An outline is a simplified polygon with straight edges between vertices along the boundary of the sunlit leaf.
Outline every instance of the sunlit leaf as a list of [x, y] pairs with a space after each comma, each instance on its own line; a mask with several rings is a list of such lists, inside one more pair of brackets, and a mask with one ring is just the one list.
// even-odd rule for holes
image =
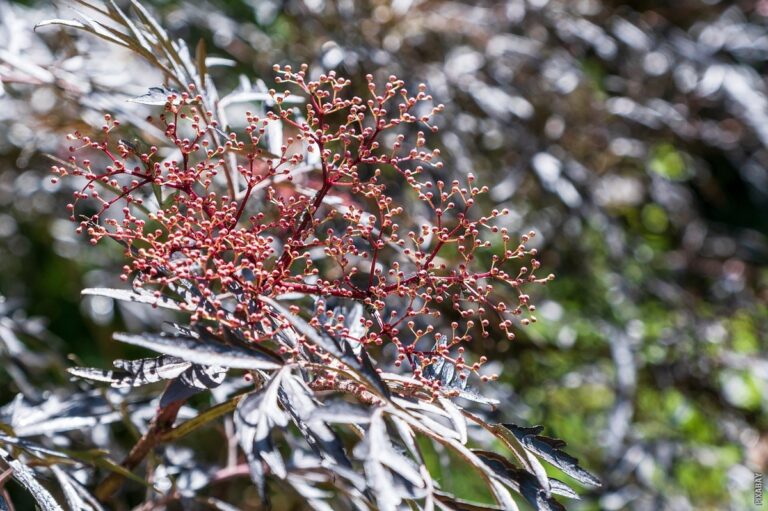
[[248, 351], [239, 347], [203, 342], [199, 339], [181, 336], [167, 336], [156, 334], [147, 334], [135, 335], [116, 333], [114, 339], [127, 344], [143, 347], [161, 353], [177, 357], [190, 362], [203, 365], [217, 365], [223, 367], [246, 369], [274, 369], [280, 366], [257, 351]]
[[538, 435], [543, 430], [540, 426], [529, 428], [525, 428], [512, 424], [504, 424], [503, 426], [512, 432], [520, 441], [524, 446], [581, 483], [591, 486], [601, 486], [601, 482], [593, 475], [579, 466], [577, 459], [558, 449], [566, 445], [564, 441]]
[[274, 475], [280, 478], [285, 478], [287, 473], [284, 460], [271, 439], [274, 430], [286, 427], [291, 417], [278, 405], [278, 394], [283, 378], [288, 374], [289, 368], [283, 368], [272, 376], [270, 380], [260, 389], [248, 395], [240, 401], [234, 415], [238, 441], [247, 457], [252, 479], [256, 484], [262, 497], [265, 498], [265, 474], [262, 462], [266, 464]]
[[18, 460], [13, 458], [10, 453], [0, 447], [0, 456], [6, 465], [8, 465], [13, 472], [13, 478], [29, 492], [43, 511], [63, 511], [61, 507], [49, 492], [39, 482], [34, 472]]
[[113, 361], [116, 370], [102, 370], [95, 368], [87, 368], [79, 367], [69, 368], [68, 372], [73, 375], [82, 378], [97, 381], [108, 382], [115, 388], [138, 386], [154, 383], [158, 381], [176, 378], [189, 368], [191, 363], [175, 357], [165, 355], [159, 357], [130, 360], [117, 360]]
[[161, 86], [157, 86], [155, 87], [150, 87], [146, 94], [133, 98], [129, 99], [131, 102], [149, 105], [163, 106], [169, 101], [169, 96], [174, 95], [178, 95], [178, 92]]

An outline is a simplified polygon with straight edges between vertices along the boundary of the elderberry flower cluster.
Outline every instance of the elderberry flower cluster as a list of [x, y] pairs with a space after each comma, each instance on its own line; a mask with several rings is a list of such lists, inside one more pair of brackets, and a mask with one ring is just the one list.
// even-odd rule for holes
[[[120, 122], [109, 115], [98, 137], [72, 133], [68, 164], [53, 167], [58, 176], [79, 176], [83, 184], [68, 209], [94, 244], [106, 236], [124, 244], [128, 261], [121, 278], [160, 297], [177, 296], [180, 284], [192, 288], [181, 304], [195, 322], [237, 330], [248, 343], [271, 343], [299, 315], [313, 328], [366, 347], [395, 350], [395, 366], [409, 366], [414, 377], [439, 393], [441, 384], [427, 377], [427, 368], [441, 361], [453, 364], [462, 379], [478, 371], [486, 357], [469, 362], [462, 346], [476, 336], [501, 335], [513, 339], [513, 322], [535, 322], [526, 284], [551, 280], [537, 277], [536, 251], [525, 246], [533, 232], [516, 239], [495, 221], [509, 211], [476, 212], [478, 196], [488, 191], [470, 173], [463, 181], [439, 179], [442, 167], [437, 149], [427, 149], [425, 131], [435, 132], [434, 116], [442, 110], [421, 84], [413, 93], [394, 75], [381, 87], [368, 75], [366, 97], [352, 96], [349, 81], [331, 72], [310, 81], [306, 68], [274, 67], [282, 92], [270, 91], [269, 111], [246, 114], [244, 128], [224, 132], [191, 84], [186, 92], [169, 92], [158, 121], [168, 140], [165, 146], [142, 149], [119, 138]], [[353, 324], [327, 304], [331, 300], [361, 302], [367, 311]], [[280, 345], [281, 355], [299, 361], [306, 339], [300, 334], [294, 347]], [[282, 133], [278, 151], [267, 152], [267, 138]], [[518, 298], [510, 305], [499, 297], [511, 294], [500, 288], [511, 288]], [[292, 300], [286, 314], [268, 304]], [[333, 363], [329, 355], [316, 353], [324, 363]]]

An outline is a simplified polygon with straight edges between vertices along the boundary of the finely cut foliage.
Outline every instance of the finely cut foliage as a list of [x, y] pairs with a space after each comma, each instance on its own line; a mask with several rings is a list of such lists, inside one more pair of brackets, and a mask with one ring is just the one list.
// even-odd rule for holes
[[[194, 61], [183, 42], [173, 41], [141, 5], [133, 1], [134, 18], [109, 2], [105, 8], [80, 1], [94, 12], [95, 19], [45, 22], [78, 28], [137, 52], [166, 74], [167, 83], [134, 100], [157, 110], [149, 121], [162, 128], [166, 142], [148, 147], [130, 137], [138, 131], [107, 114], [100, 134], [73, 133], [69, 156], [54, 167], [55, 176], [79, 183], [70, 214], [94, 244], [105, 238], [119, 242], [128, 258], [122, 276], [132, 289], [88, 289], [86, 293], [168, 309], [172, 318], [161, 333], [115, 334], [114, 340], [158, 353], [155, 357], [115, 361], [112, 369], [73, 367], [70, 374], [96, 384], [58, 393], [40, 409], [24, 395], [2, 410], [3, 442], [16, 452], [0, 451], [12, 473], [44, 509], [60, 509], [51, 491], [72, 509], [100, 509], [99, 503], [119, 495], [128, 479], [150, 488], [140, 509], [163, 509], [173, 501], [219, 509], [257, 505], [217, 497], [236, 478], [249, 475], [264, 505], [275, 495], [273, 483], [311, 509], [516, 509], [516, 494], [538, 509], [564, 509], [554, 495], [578, 498], [571, 486], [548, 475], [543, 460], [587, 487], [601, 484], [562, 449], [562, 441], [540, 435], [542, 428], [496, 423], [489, 418], [498, 402], [480, 394], [498, 376], [484, 369], [485, 357], [472, 358], [464, 346], [476, 336], [513, 338], [513, 326], [536, 321], [527, 286], [553, 279], [537, 277], [536, 250], [525, 247], [533, 232], [516, 239], [495, 221], [508, 211], [476, 212], [475, 198], [486, 191], [470, 173], [465, 181], [442, 182], [438, 150], [428, 150], [426, 133], [436, 131], [434, 117], [443, 110], [419, 84], [412, 93], [405, 82], [392, 75], [381, 86], [368, 76], [368, 98], [348, 94], [349, 81], [331, 72], [312, 78], [307, 67], [276, 66], [276, 85], [285, 91], [257, 90], [220, 98], [207, 72], [205, 49], [199, 45]], [[443, 467], [473, 474], [484, 485], [487, 503], [466, 503], [434, 475]], [[219, 423], [230, 449], [221, 459], [198, 459], [193, 448], [175, 446], [187, 437], [216, 435]], [[78, 446], [109, 448], [118, 422], [126, 426], [136, 439], [119, 464], [103, 451], [68, 448]], [[229, 122], [221, 105], [238, 101], [253, 104], [242, 123]], [[496, 297], [499, 286], [517, 290], [518, 302], [510, 305]], [[408, 200], [400, 204], [389, 191], [395, 189]], [[37, 481], [53, 475], [58, 486]], [[159, 396], [149, 384], [166, 384]]]
[[[349, 82], [332, 72], [314, 81], [306, 80], [306, 66], [299, 72], [278, 68], [278, 83], [294, 85], [303, 97], [269, 91], [276, 109], [261, 117], [248, 111], [243, 132], [222, 133], [214, 114], [205, 108], [203, 94], [169, 93], [160, 120], [174, 152], [162, 157], [154, 146], [142, 152], [122, 138], [110, 143], [121, 124], [107, 114], [100, 140], [75, 132], [68, 165], [53, 168], [59, 176], [81, 176], [87, 181], [70, 205], [74, 220], [80, 200], [97, 201], [100, 210], [81, 221], [94, 243], [106, 236], [123, 243], [131, 260], [121, 278], [133, 280], [135, 289], [180, 297], [179, 308], [192, 312], [191, 321], [213, 322], [219, 334], [224, 326], [237, 331], [247, 343], [271, 341], [278, 331], [295, 330], [290, 318], [264, 301], [292, 294], [314, 298], [314, 303], [292, 296], [291, 315], [305, 316], [310, 327], [343, 337], [355, 347], [393, 344], [398, 351], [396, 366], [407, 361], [417, 379], [441, 393], [439, 382], [423, 373], [441, 358], [454, 365], [461, 380], [478, 371], [484, 360], [468, 364], [459, 345], [471, 341], [475, 325], [486, 338], [494, 326], [512, 339], [513, 318], [535, 310], [524, 290], [526, 283], [545, 283], [534, 274], [540, 263], [531, 258], [528, 266], [517, 268], [511, 265], [537, 254], [525, 246], [533, 232], [514, 243], [506, 229], [496, 227], [493, 220], [509, 212], [495, 210], [484, 216], [473, 211], [476, 196], [487, 191], [469, 174], [466, 184], [423, 178], [428, 168], [439, 175], [438, 151], [425, 150], [425, 132], [419, 131], [411, 149], [397, 127], [418, 123], [426, 125], [443, 106], [423, 106], [432, 100], [421, 85], [417, 94], [410, 97], [402, 81], [393, 76], [379, 89], [369, 76], [370, 99], [343, 96]], [[416, 201], [409, 208], [433, 216], [415, 219], [387, 193], [387, 186], [409, 186]], [[325, 303], [329, 299], [363, 303], [368, 314], [355, 316], [349, 325]], [[493, 296], [498, 284], [517, 288], [520, 302], [511, 307]], [[278, 354], [296, 357], [306, 348], [307, 336], [299, 335], [295, 345], [277, 346]], [[486, 270], [475, 271], [477, 252], [500, 246]], [[265, 156], [264, 140], [293, 130], [271, 157]], [[457, 318], [445, 332], [433, 325], [447, 307]], [[110, 164], [99, 170], [97, 162], [75, 156], [90, 149]], [[461, 263], [454, 269], [440, 255], [452, 249], [461, 256]], [[331, 354], [317, 354], [322, 363], [331, 364]], [[122, 206], [122, 219], [107, 215]], [[411, 112], [426, 110], [419, 118]], [[300, 312], [315, 309], [311, 316]]]

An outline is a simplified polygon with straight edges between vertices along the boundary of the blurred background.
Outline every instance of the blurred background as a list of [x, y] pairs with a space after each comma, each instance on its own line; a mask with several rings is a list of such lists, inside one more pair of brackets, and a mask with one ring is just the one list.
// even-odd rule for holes
[[[573, 509], [639, 510], [748, 509], [752, 507], [754, 472], [768, 472], [768, 83], [768, 1], [660, 0], [355, 1], [351, 0], [148, 0], [144, 3], [164, 21], [167, 30], [193, 47], [204, 38], [210, 55], [235, 61], [212, 71], [220, 90], [229, 91], [262, 80], [270, 85], [272, 64], [309, 63], [315, 71], [334, 69], [349, 77], [396, 74], [411, 84], [425, 82], [437, 101], [447, 104], [435, 142], [454, 176], [473, 172], [492, 187], [486, 204], [511, 209], [510, 230], [521, 233], [535, 228], [544, 271], [558, 277], [536, 293], [540, 322], [521, 331], [512, 343], [492, 338], [473, 347], [495, 361], [503, 383], [502, 417], [520, 424], [544, 424], [547, 433], [569, 441], [569, 451], [605, 481], [603, 487], [583, 495]], [[153, 321], [101, 297], [80, 298], [81, 287], [119, 285], [120, 249], [107, 243], [92, 248], [75, 235], [64, 208], [72, 192], [49, 182], [47, 153], [61, 154], [67, 132], [98, 124], [105, 111], [142, 126], [147, 107], [124, 101], [162, 83], [162, 78], [129, 52], [82, 33], [35, 25], [45, 19], [79, 15], [66, 3], [0, 1], [0, 237], [1, 349], [9, 351], [8, 332], [34, 336], [63, 355], [72, 353], [90, 365], [107, 365], [123, 348], [110, 341], [111, 332]], [[5, 404], [16, 391], [1, 371], [0, 396]], [[461, 485], [460, 476], [444, 474], [444, 484]]]

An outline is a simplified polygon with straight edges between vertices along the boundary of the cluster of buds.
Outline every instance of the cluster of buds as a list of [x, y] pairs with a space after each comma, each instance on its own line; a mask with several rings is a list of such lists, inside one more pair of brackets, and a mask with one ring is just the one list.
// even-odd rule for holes
[[[512, 324], [536, 321], [525, 287], [554, 277], [537, 278], [536, 250], [525, 246], [533, 232], [516, 239], [496, 221], [508, 213], [507, 209], [476, 214], [478, 196], [488, 191], [470, 173], [464, 180], [442, 181], [438, 149], [427, 149], [425, 132], [436, 132], [433, 119], [442, 109], [420, 84], [414, 94], [394, 75], [380, 88], [369, 75], [365, 98], [349, 94], [350, 81], [330, 72], [310, 81], [305, 65], [298, 70], [276, 66], [276, 82], [285, 92], [270, 91], [270, 109], [261, 116], [247, 112], [244, 128], [225, 133], [192, 85], [187, 92], [169, 94], [159, 120], [169, 144], [141, 150], [117, 137], [120, 123], [108, 115], [100, 136], [71, 135], [70, 160], [53, 170], [60, 176], [80, 176], [83, 183], [69, 209], [93, 243], [107, 236], [123, 243], [129, 260], [121, 276], [161, 297], [183, 284], [193, 288], [192, 298], [182, 303], [194, 321], [237, 330], [248, 342], [269, 342], [298, 315], [313, 327], [361, 346], [395, 350], [395, 365], [410, 367], [414, 377], [440, 393], [439, 384], [427, 378], [429, 365], [451, 362], [463, 380], [486, 360], [467, 361], [463, 345], [477, 335], [514, 337]], [[366, 310], [356, 326], [325, 304], [328, 299], [361, 302]], [[300, 334], [294, 348], [282, 346], [283, 356], [298, 358], [304, 339]], [[267, 303], [295, 299], [283, 315]], [[84, 198], [96, 212], [80, 217], [76, 212]], [[498, 296], [511, 295], [498, 287], [510, 288], [518, 298], [510, 305]], [[98, 164], [79, 155], [97, 153]], [[277, 133], [283, 134], [277, 145], [274, 140], [265, 140]]]

